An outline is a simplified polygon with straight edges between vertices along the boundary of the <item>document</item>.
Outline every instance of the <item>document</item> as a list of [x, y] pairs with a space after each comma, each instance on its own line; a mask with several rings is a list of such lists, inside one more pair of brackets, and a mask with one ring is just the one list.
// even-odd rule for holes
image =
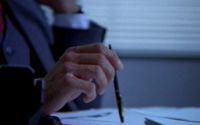
[[199, 123], [200, 125], [200, 108], [147, 108], [143, 109], [132, 109], [133, 112], [137, 112], [147, 116], [150, 116], [159, 118], [175, 120], [188, 122]]
[[[197, 114], [199, 114], [200, 112], [200, 108], [191, 110], [189, 109], [181, 109], [161, 108], [146, 108], [142, 109], [126, 108], [124, 112], [125, 121], [123, 124], [121, 123], [120, 122], [117, 109], [102, 109], [96, 110], [96, 109], [77, 112], [63, 113], [56, 113], [52, 115], [59, 117], [64, 125], [199, 125], [200, 123], [200, 122], [197, 121], [200, 120], [200, 115]], [[154, 124], [149, 124], [145, 122], [146, 119], [150, 119], [150, 120], [154, 121]], [[199, 115], [198, 116], [194, 116], [194, 115]]]
[[53, 115], [56, 116], [60, 118], [63, 125], [134, 125], [130, 123], [133, 123], [137, 125], [143, 125], [144, 123], [144, 117], [142, 117], [138, 114], [136, 113], [135, 115], [134, 113], [130, 114], [126, 111], [129, 109], [126, 109], [124, 114], [125, 116], [125, 123], [121, 124], [119, 119], [118, 112], [116, 109], [102, 109], [98, 110], [92, 110], [84, 111], [69, 113], [57, 113]]

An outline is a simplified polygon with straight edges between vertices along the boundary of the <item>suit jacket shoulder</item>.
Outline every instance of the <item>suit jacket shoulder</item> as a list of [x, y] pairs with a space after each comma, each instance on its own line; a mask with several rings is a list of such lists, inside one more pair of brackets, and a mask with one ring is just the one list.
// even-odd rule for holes
[[[17, 0], [9, 0], [7, 2], [13, 14], [16, 18], [20, 24], [22, 29], [24, 30], [31, 43], [30, 43], [32, 47], [35, 51], [36, 55], [38, 56], [39, 60], [46, 71], [47, 72], [51, 69], [54, 64], [54, 61], [50, 48], [51, 41], [53, 41], [51, 30], [51, 26], [50, 28], [45, 21], [45, 17], [44, 17], [40, 8], [34, 1], [30, 0], [25, 0], [21, 1]], [[21, 46], [14, 44], [16, 45], [12, 45], [12, 48], [20, 48]], [[18, 61], [17, 60], [11, 60], [13, 64], [14, 63]], [[21, 52], [21, 56], [25, 56], [25, 53]], [[12, 41], [6, 40], [8, 41], [3, 41], [8, 44], [8, 43]], [[27, 42], [28, 41], [23, 41], [24, 39], [20, 40], [23, 42]], [[22, 48], [18, 51], [22, 50], [27, 48]]]

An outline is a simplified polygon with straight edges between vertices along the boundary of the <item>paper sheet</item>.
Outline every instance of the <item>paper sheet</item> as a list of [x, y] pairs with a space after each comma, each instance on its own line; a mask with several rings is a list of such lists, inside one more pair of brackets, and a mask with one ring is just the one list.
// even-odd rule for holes
[[143, 125], [144, 121], [144, 117], [142, 117], [136, 113], [137, 114], [133, 114], [132, 112], [131, 116], [125, 109], [125, 123], [121, 124], [119, 118], [118, 113], [116, 109], [103, 109], [99, 110], [92, 110], [79, 112], [69, 113], [57, 113], [53, 115], [59, 117], [64, 125], [129, 125], [134, 122], [137, 125]]
[[140, 113], [147, 116], [151, 116], [161, 118], [172, 119], [176, 119], [182, 121], [195, 122], [200, 124], [200, 108], [146, 108], [144, 109], [132, 109], [131, 111]]
[[[145, 122], [145, 118], [148, 118], [162, 124], [163, 125], [199, 125], [200, 123], [187, 122], [178, 120], [173, 120], [165, 118], [163, 118], [163, 116], [167, 116], [179, 118], [184, 119], [186, 118], [190, 120], [200, 120], [200, 112], [200, 108], [198, 109], [181, 109], [183, 110], [164, 108], [148, 108], [146, 109], [125, 109], [124, 116], [125, 114], [125, 123], [121, 124], [119, 118], [118, 113], [116, 109], [109, 109], [91, 110], [78, 112], [68, 113], [58, 113], [54, 114], [54, 115], [59, 117], [64, 125], [145, 125], [144, 120]], [[199, 116], [194, 116], [194, 115], [198, 115]]]

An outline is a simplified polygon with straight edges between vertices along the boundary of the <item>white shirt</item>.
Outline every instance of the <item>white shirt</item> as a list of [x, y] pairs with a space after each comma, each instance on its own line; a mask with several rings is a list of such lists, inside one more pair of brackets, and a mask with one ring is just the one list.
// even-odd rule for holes
[[51, 25], [57, 26], [60, 27], [76, 29], [88, 29], [90, 26], [90, 20], [88, 18], [85, 14], [53, 14], [53, 12], [49, 7], [42, 5], [41, 7], [44, 12], [47, 19], [47, 22]]
[[54, 26], [63, 27], [75, 29], [88, 29], [90, 26], [90, 22], [88, 18], [85, 14], [55, 14], [54, 17], [54, 22], [53, 24]]

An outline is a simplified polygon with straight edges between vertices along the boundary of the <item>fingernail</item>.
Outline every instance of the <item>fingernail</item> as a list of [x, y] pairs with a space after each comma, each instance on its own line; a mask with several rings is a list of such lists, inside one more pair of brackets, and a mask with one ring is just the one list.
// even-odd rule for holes
[[84, 101], [83, 99], [84, 103], [89, 103], [93, 100], [88, 100], [84, 99]]
[[102, 95], [106, 92], [104, 91], [102, 91], [98, 94], [101, 95]]
[[124, 68], [123, 64], [119, 59], [118, 64], [120, 69], [123, 69]]

